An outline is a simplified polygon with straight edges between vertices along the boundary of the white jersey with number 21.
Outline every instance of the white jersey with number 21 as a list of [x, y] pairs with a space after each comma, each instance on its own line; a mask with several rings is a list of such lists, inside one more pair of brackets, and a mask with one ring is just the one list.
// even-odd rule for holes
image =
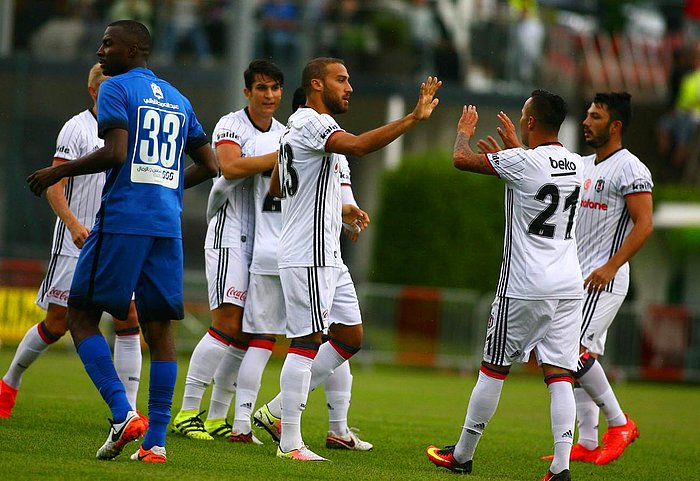
[[575, 238], [576, 217], [583, 180], [583, 164], [580, 156], [569, 151], [556, 142], [529, 149], [516, 148], [486, 155], [487, 161], [497, 175], [505, 181], [505, 224], [503, 258], [496, 296], [530, 300], [553, 299], [579, 299], [583, 297], [583, 280], [577, 256], [577, 246]]

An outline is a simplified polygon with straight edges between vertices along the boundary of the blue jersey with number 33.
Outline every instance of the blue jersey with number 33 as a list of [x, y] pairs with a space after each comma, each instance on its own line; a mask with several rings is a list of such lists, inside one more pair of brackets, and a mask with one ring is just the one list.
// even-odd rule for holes
[[181, 224], [182, 198], [184, 184], [184, 154], [207, 143], [206, 136], [187, 98], [171, 85], [155, 76], [149, 69], [135, 68], [124, 74], [107, 79], [101, 85], [98, 98], [98, 120], [99, 136], [103, 138], [106, 131], [115, 128], [128, 130], [128, 152], [123, 164], [108, 171], [102, 198], [102, 205], [97, 217], [96, 227], [106, 233], [143, 235], [181, 238]]

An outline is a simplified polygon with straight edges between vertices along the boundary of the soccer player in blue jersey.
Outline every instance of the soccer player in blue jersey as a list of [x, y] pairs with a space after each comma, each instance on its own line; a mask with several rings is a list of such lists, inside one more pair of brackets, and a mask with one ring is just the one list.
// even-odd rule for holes
[[[98, 99], [98, 130], [105, 143], [103, 147], [75, 161], [39, 170], [26, 178], [31, 190], [37, 195], [63, 178], [107, 170], [107, 178], [96, 222], [82, 249], [71, 286], [68, 315], [71, 334], [87, 373], [111, 409], [112, 419], [107, 440], [97, 452], [98, 459], [111, 459], [120, 454], [125, 444], [144, 435], [141, 446], [131, 459], [147, 462], [166, 462], [165, 440], [177, 370], [176, 355], [170, 320], [183, 318], [183, 254], [181, 232], [182, 191], [213, 177], [217, 171], [216, 159], [189, 101], [176, 89], [146, 68], [152, 40], [145, 25], [132, 20], [121, 20], [108, 25], [97, 55], [104, 74], [112, 77], [102, 84]], [[103, 310], [119, 318], [125, 318], [133, 292], [136, 297], [136, 306], [143, 332], [151, 353], [148, 430], [128, 402], [123, 386], [116, 373], [109, 348], [98, 327]], [[195, 162], [185, 168], [184, 153]]]

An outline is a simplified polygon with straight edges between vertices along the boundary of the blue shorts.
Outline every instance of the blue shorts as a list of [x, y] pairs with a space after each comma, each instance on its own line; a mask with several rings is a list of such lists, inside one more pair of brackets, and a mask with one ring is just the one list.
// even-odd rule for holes
[[121, 234], [106, 234], [93, 229], [84, 244], [75, 271], [70, 291], [68, 306], [82, 310], [102, 310], [119, 319], [126, 319], [133, 293], [140, 322], [180, 319], [184, 318], [183, 287], [183, 250], [182, 239]]

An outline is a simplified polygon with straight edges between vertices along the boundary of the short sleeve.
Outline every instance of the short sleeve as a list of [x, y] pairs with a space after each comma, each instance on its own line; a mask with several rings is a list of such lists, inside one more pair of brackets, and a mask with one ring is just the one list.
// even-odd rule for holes
[[107, 79], [101, 84], [98, 95], [97, 107], [98, 117], [98, 137], [103, 138], [106, 131], [115, 128], [120, 128], [128, 131], [128, 103], [126, 93], [121, 85], [112, 79]]
[[517, 185], [522, 181], [527, 159], [527, 155], [525, 150], [521, 148], [513, 148], [493, 153], [485, 154], [487, 162], [498, 176], [508, 182]]
[[327, 152], [327, 142], [334, 134], [343, 130], [331, 116], [327, 114], [323, 114], [310, 117], [308, 122], [303, 127], [303, 137], [308, 146], [313, 150]]

